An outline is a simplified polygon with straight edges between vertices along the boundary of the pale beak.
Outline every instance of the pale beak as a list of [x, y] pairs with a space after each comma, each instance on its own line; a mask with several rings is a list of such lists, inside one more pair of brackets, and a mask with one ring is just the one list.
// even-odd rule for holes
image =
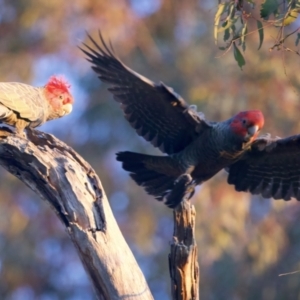
[[247, 129], [247, 133], [244, 138], [244, 140], [248, 142], [252, 140], [255, 135], [259, 132], [259, 127], [258, 125], [254, 125], [252, 126]]
[[72, 104], [68, 103], [68, 104], [63, 105], [63, 109], [65, 113], [66, 116], [68, 114], [71, 113], [72, 109]]
[[259, 127], [258, 125], [254, 125], [250, 127], [249, 127], [247, 131], [249, 135], [249, 136], [253, 136], [259, 131]]

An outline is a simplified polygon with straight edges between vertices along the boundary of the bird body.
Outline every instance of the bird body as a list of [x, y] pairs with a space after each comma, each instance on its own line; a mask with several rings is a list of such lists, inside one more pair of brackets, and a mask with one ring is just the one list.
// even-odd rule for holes
[[22, 132], [25, 127], [34, 128], [41, 125], [47, 121], [58, 118], [70, 113], [72, 110], [73, 98], [69, 91], [69, 85], [61, 78], [54, 76], [52, 76], [44, 87], [34, 87], [26, 84], [15, 82], [0, 82], [0, 122], [16, 127], [18, 133]]
[[[122, 152], [117, 154], [117, 160], [123, 162], [123, 168], [131, 173], [131, 177], [140, 185], [144, 187], [149, 194], [154, 195], [156, 199], [161, 201], [165, 199], [168, 206], [172, 208], [177, 206], [184, 196], [190, 193], [192, 194], [195, 186], [211, 178], [222, 169], [227, 167], [237, 161], [250, 146], [252, 140], [256, 137], [264, 122], [263, 116], [260, 111], [254, 111], [242, 112], [227, 121], [216, 123], [206, 126], [198, 137], [181, 151], [167, 156], [156, 156], [146, 155], [130, 152]], [[176, 189], [176, 196], [170, 192], [178, 184], [182, 184], [181, 189]]]
[[229, 171], [228, 183], [235, 185], [236, 191], [247, 191], [253, 194], [260, 194], [265, 197], [281, 198], [287, 201], [293, 197], [300, 201], [300, 135], [281, 139], [258, 135], [264, 124], [263, 114], [257, 110], [244, 111], [225, 121], [219, 122], [206, 121], [202, 113], [197, 112], [194, 107], [187, 104], [184, 99], [167, 86], [161, 82], [157, 84], [133, 71], [121, 62], [114, 53], [112, 46], [108, 47], [99, 33], [102, 46], [98, 45], [93, 38], [89, 37], [96, 49], [92, 48], [85, 44], [86, 49], [81, 49], [87, 56], [92, 68], [97, 74], [100, 80], [109, 84], [109, 90], [120, 104], [125, 117], [139, 135], [166, 154], [166, 156], [154, 156], [126, 151], [117, 153], [117, 160], [122, 162], [123, 169], [129, 172], [135, 182], [160, 201], [164, 201], [167, 206], [174, 208], [185, 198], [189, 198], [193, 195], [195, 186], [207, 180], [223, 169]]

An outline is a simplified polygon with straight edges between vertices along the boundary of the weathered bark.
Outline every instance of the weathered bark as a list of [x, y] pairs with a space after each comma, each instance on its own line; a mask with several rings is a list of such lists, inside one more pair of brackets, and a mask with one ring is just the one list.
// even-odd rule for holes
[[0, 132], [0, 164], [11, 173], [17, 177], [44, 199], [49, 202], [66, 228], [93, 283], [98, 299], [153, 299], [143, 275], [134, 258], [117, 225], [98, 177], [89, 164], [85, 161], [71, 148], [51, 135], [36, 131], [28, 131], [27, 140], [2, 128]]
[[169, 255], [169, 264], [171, 280], [171, 291], [173, 300], [195, 300], [199, 299], [199, 276], [200, 271], [197, 259], [197, 248], [194, 231], [195, 227], [195, 219], [196, 213], [194, 207], [190, 202], [185, 200], [174, 210], [174, 233], [173, 240], [171, 244], [171, 251]]

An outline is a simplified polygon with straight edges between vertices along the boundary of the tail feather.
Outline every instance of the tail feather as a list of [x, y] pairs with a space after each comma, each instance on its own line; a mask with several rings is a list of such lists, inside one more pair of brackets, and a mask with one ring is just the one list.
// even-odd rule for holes
[[168, 188], [172, 188], [173, 183], [176, 179], [176, 176], [170, 176], [166, 174], [161, 173], [162, 165], [164, 163], [170, 158], [166, 156], [156, 156], [146, 155], [127, 151], [117, 153], [117, 160], [122, 162], [122, 166], [124, 170], [129, 171], [132, 178], [137, 184], [144, 187], [148, 193], [154, 196], [158, 196], [155, 189], [165, 184]]
[[167, 189], [171, 184], [171, 188], [175, 179], [171, 177], [171, 178], [164, 175], [159, 176], [159, 175], [154, 179], [148, 180], [147, 182], [147, 186], [153, 188], [159, 188], [165, 186], [166, 186]]
[[148, 194], [152, 195], [159, 201], [166, 200], [166, 205], [171, 208], [175, 208], [189, 192], [191, 193], [193, 184], [190, 175], [184, 175], [181, 169], [171, 157], [165, 156], [154, 156], [126, 151], [127, 152], [120, 152], [116, 154], [117, 160], [122, 162], [123, 169], [129, 172], [131, 177], [136, 183], [144, 188]]
[[143, 160], [143, 155], [139, 154], [140, 153], [135, 153], [127, 151], [125, 152], [120, 152], [116, 154], [117, 156], [117, 160], [122, 162], [123, 164], [122, 166], [124, 170], [131, 172], [133, 170], [135, 170], [142, 169], [144, 164], [142, 160]]
[[147, 182], [150, 184], [152, 184], [153, 181], [154, 186], [157, 181], [160, 182], [160, 180], [166, 175], [161, 175], [155, 172], [148, 170], [145, 169], [144, 171], [136, 173], [132, 173], [131, 176], [136, 182], [141, 182], [141, 186], [142, 184], [142, 182]]
[[162, 201], [164, 197], [174, 186], [174, 181], [176, 181], [172, 178], [168, 178], [168, 177], [166, 178], [156, 185], [152, 185], [150, 184], [145, 187], [145, 190], [150, 194], [156, 196], [156, 197], [161, 196], [161, 199], [158, 201]]

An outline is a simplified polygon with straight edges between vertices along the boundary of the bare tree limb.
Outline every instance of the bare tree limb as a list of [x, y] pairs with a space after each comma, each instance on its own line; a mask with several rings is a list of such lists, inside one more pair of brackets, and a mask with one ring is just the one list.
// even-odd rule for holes
[[189, 202], [191, 201], [183, 200], [174, 211], [174, 232], [173, 241], [171, 244], [171, 251], [169, 255], [169, 264], [171, 280], [171, 284], [172, 300], [195, 300], [199, 299], [199, 274], [200, 272], [197, 257], [198, 250], [195, 238], [195, 218], [196, 214], [194, 206]]
[[11, 133], [8, 129], [0, 128], [0, 165], [17, 177], [45, 200], [51, 204], [60, 219], [66, 227], [68, 233], [76, 248], [85, 268], [93, 283], [98, 299], [153, 299], [145, 279], [120, 231], [112, 213], [102, 186], [98, 177], [89, 164], [85, 161], [71, 148], [51, 135], [36, 131], [28, 131], [26, 139]]

